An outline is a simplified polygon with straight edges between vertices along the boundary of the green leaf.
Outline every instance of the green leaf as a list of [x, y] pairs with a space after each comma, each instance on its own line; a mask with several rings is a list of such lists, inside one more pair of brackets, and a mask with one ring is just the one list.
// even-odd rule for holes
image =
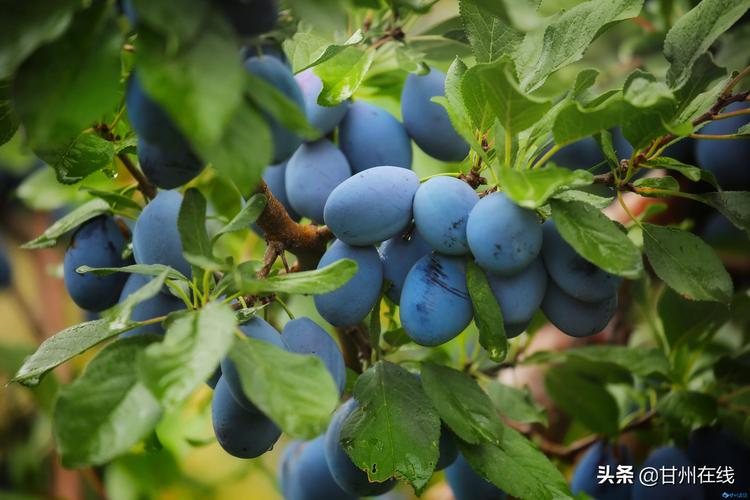
[[140, 379], [166, 409], [178, 407], [193, 391], [207, 380], [227, 353], [234, 340], [234, 333], [237, 323], [234, 313], [227, 304], [212, 302], [199, 309], [179, 317], [169, 324], [163, 341], [150, 346], [142, 352], [138, 359], [136, 367]]
[[551, 23], [542, 29], [529, 32], [524, 39], [516, 57], [519, 75], [523, 75], [521, 81], [521, 88], [527, 91], [533, 90], [541, 85], [551, 73], [580, 59], [593, 40], [612, 23], [637, 16], [641, 10], [644, 0], [591, 0], [579, 4], [557, 16], [553, 17]]
[[667, 342], [673, 348], [684, 342], [695, 345], [716, 332], [729, 318], [729, 310], [722, 304], [716, 302], [692, 301], [684, 298], [670, 288], [665, 288], [658, 302], [658, 313]]
[[409, 482], [418, 495], [424, 489], [432, 475], [439, 456], [438, 443], [440, 432], [440, 420], [429, 399], [422, 389], [418, 378], [397, 365], [386, 361], [380, 361], [366, 371], [358, 378], [354, 388], [354, 397], [359, 404], [345, 422], [341, 431], [340, 441], [343, 447], [356, 466], [366, 471], [371, 482], [382, 482], [395, 477]]
[[114, 11], [106, 1], [96, 1], [88, 8], [77, 14], [67, 32], [55, 42], [39, 49], [21, 65], [15, 77], [14, 86], [14, 106], [33, 147], [59, 143], [77, 135], [83, 130], [93, 125], [118, 105], [120, 76], [120, 53], [122, 38], [114, 17]]
[[[139, 28], [135, 57], [139, 80], [148, 94], [161, 105], [190, 140], [200, 153], [218, 144], [227, 133], [228, 127], [232, 126], [238, 109], [242, 105], [246, 74], [238, 58], [235, 35], [217, 9], [207, 9], [198, 30], [189, 38], [176, 40], [171, 37], [166, 37], [142, 24]], [[188, 6], [181, 0], [163, 0], [164, 8], [180, 9], [191, 12], [190, 5], [197, 6], [199, 12], [201, 2], [191, 1]], [[164, 18], [145, 18], [144, 22], [150, 26], [164, 25]], [[204, 160], [215, 162], [214, 158], [207, 155]], [[255, 151], [247, 143], [245, 151]], [[152, 14], [146, 11], [143, 16]]]
[[490, 116], [497, 118], [505, 129], [514, 135], [534, 125], [548, 112], [552, 105], [551, 101], [526, 94], [519, 87], [515, 76], [513, 64], [508, 58], [503, 58], [492, 64], [478, 64], [469, 69], [464, 75], [461, 88], [471, 117], [475, 127], [482, 131], [491, 126]]
[[680, 190], [679, 182], [674, 177], [668, 176], [664, 176], [660, 177], [646, 177], [635, 180], [632, 185], [637, 189], [637, 193], [643, 196], [654, 196], [659, 197], [665, 195], [657, 193], [652, 193], [653, 190], [660, 191], [665, 191], [679, 192]]
[[21, 248], [28, 249], [34, 249], [47, 248], [55, 245], [60, 237], [66, 233], [76, 228], [85, 222], [111, 210], [109, 204], [100, 199], [94, 199], [73, 210], [55, 222], [40, 236], [24, 244]]
[[282, 126], [309, 141], [314, 140], [320, 137], [320, 132], [308, 122], [305, 113], [304, 107], [300, 107], [270, 83], [258, 76], [249, 73], [245, 76], [248, 81], [246, 96], [260, 109], [278, 121]]
[[25, 361], [12, 380], [27, 386], [33, 386], [38, 385], [44, 375], [48, 372], [61, 364], [86, 351], [101, 342], [126, 331], [130, 327], [112, 328], [107, 320], [101, 319], [78, 324], [63, 330], [45, 340], [33, 354]]
[[575, 142], [579, 140], [615, 126], [623, 122], [622, 118], [626, 106], [622, 93], [618, 91], [610, 91], [585, 104], [574, 100], [569, 100], [563, 104], [555, 116], [552, 128], [554, 139], [557, 144], [564, 145]]
[[605, 197], [596, 195], [582, 191], [574, 190], [566, 190], [554, 195], [553, 198], [563, 201], [574, 202], [579, 202], [588, 204], [600, 210], [605, 208], [611, 204], [614, 198], [610, 197]]
[[707, 394], [686, 390], [678, 390], [667, 394], [659, 401], [656, 407], [657, 412], [664, 416], [668, 419], [683, 423], [690, 428], [698, 427], [708, 425], [714, 421], [717, 415], [717, 400], [713, 397]]
[[167, 276], [167, 271], [164, 271], [137, 290], [129, 295], [112, 308], [108, 314], [110, 318], [110, 328], [120, 329], [136, 325], [130, 321], [130, 317], [136, 305], [155, 296], [164, 290], [164, 283]]
[[241, 193], [247, 197], [251, 194], [261, 178], [262, 173], [271, 161], [273, 144], [270, 130], [262, 115], [246, 101], [236, 111], [220, 140], [216, 144], [198, 145], [199, 151], [202, 157], [210, 160], [212, 164], [225, 179], [237, 186]]
[[459, 5], [460, 12], [466, 32], [478, 63], [486, 63], [494, 61], [503, 55], [512, 53], [523, 39], [523, 34], [483, 7], [487, 5], [487, 0], [460, 0]]
[[266, 415], [270, 418], [290, 437], [300, 439], [312, 439], [324, 431], [338, 402], [338, 389], [321, 359], [312, 355], [302, 355], [288, 352], [269, 343], [250, 338], [236, 340], [229, 354], [239, 374], [245, 395]]
[[133, 273], [156, 277], [165, 274], [166, 279], [189, 282], [188, 278], [178, 271], [168, 266], [160, 264], [135, 264], [121, 267], [107, 268], [93, 268], [89, 266], [81, 266], [75, 270], [80, 273], [86, 273], [90, 272], [96, 275], [106, 276], [118, 272]]
[[698, 237], [686, 231], [677, 228], [643, 224], [644, 250], [656, 275], [670, 287], [686, 298], [693, 300], [702, 300], [729, 303], [733, 294], [733, 286], [731, 278], [713, 249]]
[[679, 123], [691, 122], [714, 104], [718, 95], [722, 91], [727, 78], [727, 69], [715, 64], [711, 52], [700, 55], [693, 65], [689, 76], [682, 85], [674, 90], [678, 105], [675, 121]]
[[11, 99], [11, 90], [12, 82], [9, 80], [0, 80], [0, 146], [4, 145], [12, 138], [19, 126], [19, 121], [16, 113], [15, 113]]
[[334, 43], [312, 31], [309, 27], [297, 31], [291, 39], [284, 40], [283, 44], [284, 51], [288, 57], [292, 65], [292, 69], [295, 74], [322, 63], [332, 58], [345, 49], [347, 46], [360, 44], [364, 39], [362, 31], [358, 30], [350, 36], [348, 40], [340, 44]]
[[22, 62], [38, 47], [57, 38], [64, 33], [73, 18], [73, 13], [80, 3], [74, 0], [62, 0], [51, 2], [19, 2], [15, 0], [1, 0], [0, 5], [0, 11], [3, 15], [0, 19], [0, 78], [4, 79], [11, 76], [15, 71], [18, 65]]
[[48, 143], [40, 145], [34, 148], [35, 153], [50, 166], [54, 169], [59, 182], [66, 184], [72, 184], [80, 181], [89, 175], [110, 165], [114, 159], [115, 151], [113, 143], [91, 132], [84, 132], [72, 139], [56, 143]]
[[107, 191], [91, 188], [83, 188], [82, 190], [94, 196], [102, 199], [108, 203], [113, 209], [118, 208], [128, 208], [134, 210], [139, 213], [142, 209], [141, 205], [128, 196], [112, 191]]
[[265, 195], [259, 193], [252, 196], [247, 202], [241, 210], [237, 213], [233, 219], [215, 233], [211, 239], [212, 244], [216, 242], [221, 235], [248, 229], [257, 219], [266, 207], [267, 199]]
[[726, 32], [750, 7], [750, 0], [703, 0], [698, 5], [678, 19], [667, 34], [664, 44], [664, 55], [671, 64], [667, 73], [667, 83], [672, 87], [679, 87], [689, 78], [693, 64], [703, 53], [707, 51], [718, 37]]
[[362, 83], [375, 57], [375, 51], [371, 49], [364, 49], [353, 46], [347, 46], [332, 58], [315, 67], [314, 71], [321, 79], [324, 87], [318, 97], [318, 104], [325, 106], [334, 106], [350, 98]]
[[139, 382], [133, 366], [138, 355], [153, 339], [146, 336], [138, 336], [118, 341], [107, 347], [91, 360], [82, 376], [61, 389], [54, 413], [55, 437], [64, 467], [81, 467], [89, 465], [101, 465], [126, 452], [134, 445], [146, 437], [155, 427], [161, 416], [161, 408], [150, 392]]
[[443, 421], [464, 441], [474, 444], [485, 442], [499, 444], [502, 437], [503, 425], [489, 397], [469, 375], [451, 368], [431, 363], [423, 363], [421, 370], [421, 379], [424, 390]]
[[507, 354], [507, 341], [501, 309], [494, 295], [484, 272], [471, 258], [467, 258], [467, 287], [471, 299], [474, 312], [474, 320], [479, 330], [479, 342], [486, 350], [490, 358], [497, 362], [503, 361]]
[[548, 418], [545, 409], [536, 403], [527, 388], [521, 389], [492, 380], [486, 386], [487, 393], [498, 412], [507, 418], [514, 421], [524, 423], [539, 423], [544, 426], [548, 426]]
[[623, 231], [611, 220], [606, 217], [601, 211], [586, 203], [553, 199], [550, 201], [552, 209], [552, 217], [558, 230], [565, 241], [571, 245], [580, 255], [590, 262], [610, 273], [628, 278], [637, 278], [643, 270], [641, 253]]
[[612, 345], [592, 345], [568, 350], [565, 354], [566, 358], [579, 358], [593, 362], [614, 364], [632, 373], [646, 377], [654, 374], [669, 375], [669, 362], [662, 352], [658, 349], [633, 348], [629, 347]]
[[330, 292], [342, 286], [357, 273], [358, 266], [352, 259], [342, 259], [320, 269], [276, 275], [265, 279], [256, 279], [254, 271], [246, 272], [239, 272], [237, 277], [239, 281], [238, 286], [243, 294], [253, 294], [273, 292], [300, 294], [311, 294], [316, 295]]
[[567, 366], [563, 365], [550, 368], [545, 375], [545, 387], [549, 395], [558, 406], [593, 432], [614, 436], [619, 431], [619, 412], [617, 404], [614, 398], [598, 380], [592, 380], [577, 370]]
[[688, 179], [694, 182], [702, 181], [707, 182], [719, 190], [719, 186], [713, 173], [695, 166], [689, 165], [672, 158], [660, 156], [646, 162], [644, 166], [651, 168], [661, 168], [671, 170], [679, 173]]
[[750, 236], [750, 192], [742, 191], [724, 191], [720, 192], [706, 193], [705, 197], [712, 205], [738, 228], [743, 230]]
[[182, 243], [183, 253], [189, 261], [192, 256], [204, 262], [211, 263], [216, 262], [206, 228], [206, 209], [207, 203], [205, 197], [195, 188], [190, 188], [185, 193], [180, 209], [177, 221], [177, 225]]
[[541, 169], [527, 170], [519, 170], [501, 166], [499, 176], [505, 192], [516, 204], [529, 209], [536, 209], [546, 204], [549, 198], [559, 191], [570, 188], [590, 185], [593, 181], [593, 174], [584, 170], [573, 170], [551, 166], [547, 166]]
[[180, 2], [166, 1], [154, 2], [150, 0], [129, 0], [138, 14], [138, 24], [145, 24], [168, 37], [178, 40], [189, 40], [196, 36], [207, 13], [210, 3], [202, 0], [184, 0]]
[[523, 31], [527, 31], [537, 26], [541, 21], [540, 15], [536, 12], [542, 0], [474, 0], [475, 3], [493, 15], [501, 19], [506, 23]]
[[531, 442], [516, 430], [506, 426], [501, 444], [497, 445], [486, 443], [476, 445], [459, 441], [459, 447], [462, 454], [477, 473], [513, 497], [544, 500], [572, 498], [565, 479], [554, 464]]

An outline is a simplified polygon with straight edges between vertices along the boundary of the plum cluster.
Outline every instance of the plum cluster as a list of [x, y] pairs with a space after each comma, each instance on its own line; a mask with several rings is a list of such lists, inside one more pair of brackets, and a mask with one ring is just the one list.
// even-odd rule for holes
[[[221, 362], [220, 369], [209, 384], [216, 383], [212, 401], [212, 419], [215, 434], [219, 443], [225, 451], [236, 457], [245, 459], [258, 457], [270, 449], [280, 437], [282, 431], [248, 399], [243, 390], [238, 372], [232, 361], [228, 357]], [[312, 354], [321, 359], [337, 385], [340, 394], [343, 394], [346, 378], [344, 360], [337, 344], [327, 333], [309, 318], [299, 318], [286, 323], [281, 334], [268, 323], [257, 317], [240, 326], [242, 333], [249, 337], [269, 343], [279, 348], [300, 354]]]
[[346, 180], [332, 191], [324, 208], [324, 221], [337, 238], [319, 262], [321, 267], [343, 258], [355, 260], [359, 267], [357, 274], [340, 289], [314, 297], [317, 310], [329, 323], [341, 327], [356, 324], [363, 320], [378, 300], [384, 281], [389, 283], [387, 294], [399, 307], [401, 324], [412, 340], [420, 345], [433, 346], [447, 342], [463, 331], [472, 319], [473, 311], [466, 284], [466, 258], [470, 255], [487, 274], [488, 281], [502, 312], [508, 337], [514, 337], [525, 330], [537, 309], [541, 308], [552, 323], [565, 333], [578, 337], [596, 334], [606, 326], [616, 309], [619, 279], [585, 260], [562, 238], [551, 220], [542, 225], [534, 212], [517, 206], [504, 193], [490, 192], [479, 194], [463, 180], [445, 176], [432, 178], [421, 184], [411, 171], [388, 166], [370, 168]]

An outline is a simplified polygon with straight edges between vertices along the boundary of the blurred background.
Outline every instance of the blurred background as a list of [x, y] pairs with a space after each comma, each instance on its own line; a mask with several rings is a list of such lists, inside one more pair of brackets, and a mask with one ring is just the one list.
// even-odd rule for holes
[[[90, 198], [87, 191], [132, 183], [121, 164], [92, 175], [79, 184], [67, 186], [57, 183], [54, 172], [26, 150], [22, 130], [0, 149], [0, 385], [0, 498], [36, 498], [189, 499], [280, 498], [275, 471], [286, 441], [282, 438], [273, 451], [256, 460], [238, 460], [223, 452], [213, 437], [210, 414], [211, 390], [203, 386], [182, 409], [165, 417], [151, 441], [103, 468], [68, 471], [61, 468], [55, 455], [50, 415], [58, 386], [67, 382], [84, 367], [92, 353], [76, 358], [58, 369], [34, 389], [4, 384], [40, 342], [62, 329], [86, 318], [67, 296], [62, 279], [62, 258], [66, 243], [44, 250], [20, 250], [19, 245], [37, 236], [65, 212]], [[579, 70], [592, 66], [602, 72], [596, 85], [599, 91], [621, 85], [625, 76], [640, 66], [658, 75], [665, 73], [667, 64], [661, 53], [664, 34], [678, 16], [692, 6], [690, 1], [648, 1], [643, 14], [606, 32], [592, 46], [582, 61], [554, 75], [545, 89], [554, 95], [569, 87]], [[750, 266], [750, 244], [747, 237], [720, 216], [709, 215], [701, 204], [672, 202], [660, 216], [666, 221], [677, 221], [703, 235], [717, 249], [733, 275], [738, 289], [746, 288]], [[399, 117], [398, 97], [405, 72], [393, 68], [387, 59], [376, 64], [356, 98], [375, 102]], [[714, 51], [717, 64], [741, 69], [750, 62], [750, 23], [742, 20], [721, 38]], [[451, 23], [460, 30], [457, 0], [440, 0], [430, 12], [408, 27], [407, 36], [426, 36], [439, 25]], [[200, 186], [207, 195], [216, 220], [235, 212], [239, 205], [219, 179], [207, 171], [191, 184]], [[555, 423], [555, 411], [545, 394], [538, 371], [521, 369], [503, 373], [509, 383], [528, 388], [547, 409], [552, 427]], [[225, 252], [260, 258], [265, 243], [252, 230], [222, 239]], [[638, 335], [642, 314], [625, 299], [616, 327], [596, 338], [599, 343], [625, 331]], [[414, 170], [422, 177], [447, 170], [447, 166], [426, 156], [415, 147]], [[475, 345], [474, 327], [442, 349], [442, 356], [461, 356]], [[451, 499], [451, 494], [438, 472], [423, 499]], [[296, 315], [306, 315], [321, 321], [309, 299], [296, 296], [289, 305]], [[546, 16], [579, 3], [574, 0], [543, 0], [541, 10]], [[461, 43], [445, 43], [439, 48], [453, 54], [434, 63], [445, 68], [452, 55], [470, 56]], [[561, 335], [551, 343], [538, 334], [540, 348], [561, 349], [572, 340]], [[272, 307], [269, 318], [280, 328], [287, 317]], [[411, 498], [411, 491], [401, 486], [388, 498]], [[574, 427], [562, 439], [569, 441], [582, 434]], [[529, 341], [523, 337], [513, 342], [513, 350]], [[559, 464], [569, 475], [572, 463], [563, 461]], [[633, 283], [629, 292], [637, 294], [642, 283]]]

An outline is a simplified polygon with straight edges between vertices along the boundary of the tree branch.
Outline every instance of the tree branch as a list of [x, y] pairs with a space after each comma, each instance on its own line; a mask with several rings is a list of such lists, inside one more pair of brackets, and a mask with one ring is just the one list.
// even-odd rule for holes
[[156, 197], [157, 192], [156, 188], [138, 168], [133, 163], [125, 153], [118, 153], [117, 157], [126, 168], [131, 175], [138, 183], [138, 188], [147, 198], [152, 199]]

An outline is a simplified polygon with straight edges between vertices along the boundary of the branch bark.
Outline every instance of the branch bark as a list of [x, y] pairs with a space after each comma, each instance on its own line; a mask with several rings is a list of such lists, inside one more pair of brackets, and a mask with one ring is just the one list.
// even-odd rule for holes
[[133, 163], [125, 153], [119, 153], [117, 156], [122, 163], [138, 184], [138, 188], [147, 198], [152, 199], [156, 197], [157, 192], [156, 188], [138, 168]]

